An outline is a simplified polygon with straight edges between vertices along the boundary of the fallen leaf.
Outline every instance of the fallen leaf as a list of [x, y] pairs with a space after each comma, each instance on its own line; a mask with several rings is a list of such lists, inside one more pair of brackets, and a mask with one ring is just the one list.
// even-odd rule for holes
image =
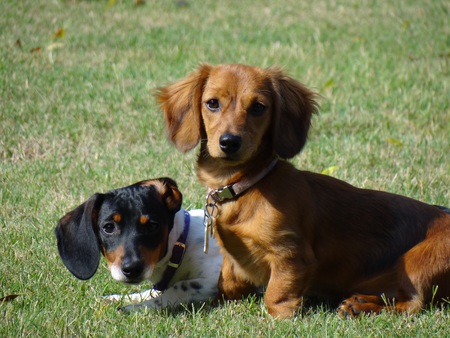
[[402, 28], [405, 29], [409, 29], [411, 25], [411, 22], [408, 20], [403, 20], [402, 24]]
[[65, 35], [65, 30], [63, 28], [59, 28], [52, 36], [52, 39], [63, 38]]
[[8, 295], [4, 297], [0, 298], [0, 303], [12, 301], [13, 300], [19, 296], [18, 294], [10, 294], [12, 295]]
[[35, 47], [30, 50], [30, 53], [40, 53], [42, 51], [42, 47], [38, 46], [39, 47]]
[[403, 145], [404, 144], [400, 141], [396, 139], [391, 138], [387, 138], [387, 141], [392, 144], [402, 147]]
[[339, 169], [340, 168], [336, 166], [333, 166], [329, 167], [325, 169], [320, 173], [326, 175], [331, 175]]
[[326, 82], [325, 83], [322, 87], [322, 89], [327, 89], [333, 87], [334, 83], [334, 79], [330, 78], [332, 79], [330, 79]]

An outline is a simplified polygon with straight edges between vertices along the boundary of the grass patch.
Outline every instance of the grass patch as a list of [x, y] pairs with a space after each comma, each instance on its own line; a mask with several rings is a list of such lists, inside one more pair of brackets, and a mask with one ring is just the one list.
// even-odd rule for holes
[[116, 312], [116, 305], [101, 301], [102, 294], [137, 291], [110, 280], [104, 261], [95, 277], [86, 283], [76, 280], [63, 266], [58, 256], [52, 230], [62, 215], [97, 191], [105, 191], [151, 177], [170, 176], [177, 180], [184, 194], [184, 207], [201, 207], [205, 190], [195, 181], [195, 152], [185, 155], [178, 153], [166, 140], [162, 116], [152, 95], [156, 88], [185, 75], [201, 62], [220, 63], [246, 63], [260, 66], [281, 65], [289, 74], [322, 93], [321, 114], [314, 117], [308, 145], [293, 161], [299, 168], [319, 172], [330, 167], [338, 167], [332, 174], [357, 186], [386, 190], [435, 204], [450, 205], [449, 153], [450, 31], [448, 24], [449, 4], [443, 1], [362, 2], [357, 0], [300, 2], [293, 0], [255, 1], [149, 1], [138, 7], [132, 1], [118, 1], [110, 7], [107, 1], [4, 1], [0, 4], [3, 19], [0, 28], [0, 234], [3, 243], [0, 261], [0, 297], [18, 293], [17, 299], [0, 304], [0, 336], [268, 336], [449, 336], [449, 312], [447, 308], [430, 308], [415, 316], [384, 315], [349, 321], [341, 321], [332, 309], [321, 306], [305, 309], [303, 315], [289, 321], [276, 321], [268, 316], [263, 301], [252, 299], [215, 308], [197, 306], [179, 310], [124, 315]]

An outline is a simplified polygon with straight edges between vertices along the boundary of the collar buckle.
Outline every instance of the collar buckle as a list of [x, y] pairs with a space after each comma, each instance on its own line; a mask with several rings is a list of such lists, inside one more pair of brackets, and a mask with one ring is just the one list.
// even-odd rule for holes
[[168, 264], [168, 266], [170, 266], [174, 268], [178, 268], [182, 261], [185, 253], [186, 248], [186, 244], [185, 244], [181, 242], [176, 242], [173, 248], [172, 255], [172, 256]]
[[215, 202], [221, 202], [226, 199], [231, 199], [235, 197], [237, 195], [233, 188], [234, 184], [230, 184], [218, 189], [214, 190], [210, 192], [210, 195]]

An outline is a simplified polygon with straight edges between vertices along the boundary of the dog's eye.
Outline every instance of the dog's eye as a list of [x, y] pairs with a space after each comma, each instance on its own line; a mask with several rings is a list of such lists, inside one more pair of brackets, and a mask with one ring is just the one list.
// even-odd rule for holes
[[103, 232], [109, 235], [113, 234], [114, 233], [116, 228], [114, 223], [107, 223], [102, 226], [102, 228]]
[[265, 111], [266, 110], [266, 106], [258, 102], [255, 102], [250, 106], [249, 110], [248, 110], [250, 114], [254, 116], [258, 116], [262, 115]]
[[205, 104], [207, 108], [208, 109], [213, 112], [215, 112], [219, 111], [220, 106], [219, 101], [218, 99], [210, 99], [212, 100], [208, 100]]
[[159, 223], [152, 221], [150, 221], [147, 225], [148, 230], [152, 232], [157, 231], [159, 227]]

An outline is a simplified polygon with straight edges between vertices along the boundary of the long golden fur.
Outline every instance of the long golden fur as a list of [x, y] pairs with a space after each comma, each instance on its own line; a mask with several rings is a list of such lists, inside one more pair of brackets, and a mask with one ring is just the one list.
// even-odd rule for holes
[[[201, 144], [198, 159], [198, 177], [201, 183], [213, 189], [253, 177], [266, 168], [275, 157], [281, 158], [278, 164], [261, 180], [237, 198], [219, 203], [219, 212], [215, 224], [215, 235], [222, 248], [224, 260], [219, 281], [219, 297], [226, 299], [240, 299], [261, 286], [267, 286], [265, 300], [270, 314], [280, 317], [290, 317], [297, 312], [302, 303], [303, 296], [317, 296], [332, 300], [343, 301], [338, 309], [342, 316], [355, 316], [362, 312], [378, 313], [384, 309], [400, 312], [417, 312], [428, 302], [450, 296], [450, 217], [448, 209], [433, 206], [395, 194], [357, 188], [328, 176], [298, 170], [286, 160], [298, 154], [305, 144], [312, 115], [317, 111], [316, 94], [277, 68], [264, 69], [241, 65], [225, 65], [213, 66], [204, 64], [184, 79], [159, 90], [158, 99], [164, 113], [169, 136], [179, 150], [186, 152]], [[389, 300], [389, 306], [382, 301], [382, 294]]]

